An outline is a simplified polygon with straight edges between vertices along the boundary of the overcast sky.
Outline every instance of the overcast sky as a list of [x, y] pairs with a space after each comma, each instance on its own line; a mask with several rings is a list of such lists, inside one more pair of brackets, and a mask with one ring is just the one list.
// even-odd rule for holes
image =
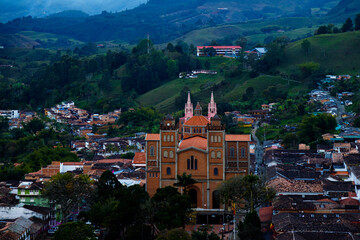
[[4, 19], [8, 20], [23, 16], [29, 15], [36, 16], [44, 16], [66, 10], [80, 10], [92, 15], [100, 13], [104, 10], [114, 12], [133, 8], [148, 0], [0, 0], [0, 21], [4, 23]]

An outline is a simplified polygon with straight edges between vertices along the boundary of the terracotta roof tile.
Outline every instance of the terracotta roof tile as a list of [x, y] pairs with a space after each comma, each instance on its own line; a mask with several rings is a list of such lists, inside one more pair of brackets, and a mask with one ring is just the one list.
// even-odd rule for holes
[[144, 152], [136, 152], [134, 156], [133, 163], [134, 164], [146, 164], [146, 153]]
[[226, 134], [225, 137], [225, 141], [251, 141], [251, 135], [247, 134]]
[[208, 119], [206, 117], [202, 116], [194, 116], [189, 119], [189, 120], [184, 123], [184, 126], [205, 126], [209, 124], [210, 123]]
[[126, 163], [132, 162], [132, 160], [130, 159], [101, 159], [103, 160], [99, 160], [94, 163], [99, 164], [114, 164], [120, 162], [125, 164]]
[[146, 136], [145, 140], [150, 141], [160, 141], [160, 134], [148, 134], [150, 133], [146, 134]]
[[207, 139], [202, 137], [196, 136], [194, 137], [188, 138], [184, 140], [180, 143], [179, 149], [181, 150], [186, 149], [192, 147], [199, 148], [197, 149], [207, 150]]
[[84, 164], [81, 162], [64, 162], [63, 165], [77, 165], [81, 166]]

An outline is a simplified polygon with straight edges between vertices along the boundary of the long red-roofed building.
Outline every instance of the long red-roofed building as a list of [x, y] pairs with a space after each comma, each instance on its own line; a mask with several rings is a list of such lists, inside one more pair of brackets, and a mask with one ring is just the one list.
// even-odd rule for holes
[[206, 56], [204, 49], [213, 48], [216, 52], [216, 54], [214, 55], [221, 56], [237, 56], [240, 52], [242, 48], [241, 46], [197, 46], [197, 56]]

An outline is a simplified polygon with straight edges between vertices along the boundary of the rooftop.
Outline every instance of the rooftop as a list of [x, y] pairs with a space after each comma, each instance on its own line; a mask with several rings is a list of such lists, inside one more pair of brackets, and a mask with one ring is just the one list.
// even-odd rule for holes
[[184, 123], [184, 126], [205, 126], [209, 124], [210, 123], [208, 119], [206, 117], [202, 116], [194, 116], [189, 119], [189, 120]]
[[193, 147], [196, 148], [203, 150], [207, 150], [207, 139], [203, 137], [197, 136], [193, 137], [191, 137], [183, 140], [180, 144], [179, 149], [181, 150]]
[[146, 134], [145, 140], [150, 141], [160, 141], [160, 134], [153, 134], [147, 133], [149, 134]]
[[251, 141], [251, 135], [249, 134], [226, 134], [225, 137], [225, 141]]

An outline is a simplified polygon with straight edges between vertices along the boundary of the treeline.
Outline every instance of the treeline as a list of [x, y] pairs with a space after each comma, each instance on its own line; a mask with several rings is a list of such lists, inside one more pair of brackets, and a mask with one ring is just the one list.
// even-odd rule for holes
[[353, 31], [356, 30], [354, 31], [360, 30], [360, 14], [357, 14], [355, 17], [354, 22], [351, 18], [347, 18], [340, 29], [334, 25], [333, 24], [323, 25], [318, 28], [315, 32], [314, 34], [317, 35], [333, 33], [337, 33]]
[[15, 108], [25, 105], [33, 109], [53, 106], [61, 101], [68, 100], [76, 101], [78, 106], [94, 112], [107, 112], [120, 107], [125, 108], [134, 107], [134, 100], [137, 96], [153, 89], [169, 81], [178, 77], [179, 72], [188, 71], [202, 67], [201, 62], [194, 55], [196, 48], [183, 42], [174, 45], [170, 43], [162, 50], [155, 49], [151, 41], [143, 40], [133, 48], [131, 52], [123, 50], [115, 51], [108, 51], [105, 55], [95, 54], [97, 50], [93, 43], [89, 43], [81, 48], [76, 48], [72, 51], [58, 52], [53, 57], [54, 61], [50, 65], [38, 66], [39, 70], [32, 75], [22, 78], [22, 83], [14, 84], [11, 78], [16, 77], [13, 72], [5, 75], [3, 81], [4, 88], [0, 92], [1, 97], [0, 108]]

